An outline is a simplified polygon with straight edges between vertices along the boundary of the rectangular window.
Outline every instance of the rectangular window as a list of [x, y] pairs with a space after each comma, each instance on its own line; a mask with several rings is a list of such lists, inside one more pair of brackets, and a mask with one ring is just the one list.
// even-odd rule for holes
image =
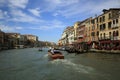
[[116, 24], [118, 24], [118, 19], [116, 19]]
[[103, 30], [105, 30], [106, 26], [106, 24], [103, 24]]
[[100, 16], [100, 22], [102, 22], [102, 18]]
[[113, 24], [115, 24], [115, 20], [113, 20]]
[[94, 19], [90, 21], [92, 22], [90, 23], [94, 24], [95, 23]]
[[112, 27], [112, 23], [110, 22], [108, 22], [108, 28], [110, 29]]
[[91, 36], [95, 36], [95, 32], [93, 32], [92, 31]]
[[100, 25], [100, 30], [102, 30], [102, 25]]
[[111, 19], [111, 13], [109, 13], [109, 19]]
[[103, 16], [103, 23], [105, 20], [105, 16]]
[[97, 36], [99, 36], [99, 31], [97, 31]]

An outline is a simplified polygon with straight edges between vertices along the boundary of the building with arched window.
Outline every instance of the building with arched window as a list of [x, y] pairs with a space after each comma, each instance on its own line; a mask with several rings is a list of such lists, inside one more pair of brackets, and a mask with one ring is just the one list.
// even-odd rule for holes
[[100, 32], [99, 30], [100, 35], [99, 36], [99, 40], [101, 48], [102, 49], [108, 49], [109, 50], [114, 49], [115, 50], [119, 48], [120, 50], [119, 44], [120, 46], [120, 8], [110, 8], [109, 10], [105, 10], [104, 8], [103, 13], [103, 14], [98, 17], [99, 21], [99, 26]]

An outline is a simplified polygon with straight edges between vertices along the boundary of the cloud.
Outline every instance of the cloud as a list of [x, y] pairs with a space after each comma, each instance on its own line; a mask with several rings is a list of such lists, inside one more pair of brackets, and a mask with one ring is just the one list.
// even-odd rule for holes
[[47, 21], [42, 24], [44, 25], [41, 24], [40, 26], [36, 27], [29, 27], [29, 29], [38, 30], [48, 30], [61, 29], [65, 27], [67, 25], [64, 25], [64, 23], [58, 20], [54, 20], [52, 21]]
[[[0, 19], [7, 20], [5, 21], [19, 22], [24, 22], [31, 23], [32, 22], [37, 23], [43, 21], [35, 17], [30, 15], [27, 13], [27, 9], [25, 9], [28, 3], [28, 0], [0, 0], [0, 4], [1, 6], [0, 7], [2, 8], [6, 7], [4, 8], [7, 8], [7, 11], [3, 10], [5, 9], [1, 10], [0, 11]], [[34, 15], [39, 16], [40, 16], [38, 11], [39, 11], [37, 8], [33, 10], [30, 10]], [[2, 5], [3, 4], [5, 5]]]
[[52, 15], [56, 15], [54, 14], [56, 13], [63, 16], [67, 18], [79, 16], [84, 15], [84, 16], [87, 15], [93, 14], [93, 15], [101, 12], [102, 10], [108, 8], [106, 9], [118, 7], [119, 9], [120, 5], [120, 0], [113, 0], [115, 1], [111, 0], [99, 0], [101, 1], [95, 0], [97, 1], [93, 0], [88, 0], [90, 1], [86, 0], [45, 0], [46, 4], [47, 7], [43, 9], [46, 11], [50, 11], [55, 13]]
[[29, 13], [30, 12], [34, 15], [40, 17], [40, 12], [39, 8], [34, 8], [36, 9], [28, 9]]
[[13, 11], [12, 9], [10, 13], [12, 16], [11, 20], [10, 18], [9, 21], [22, 22], [29, 22], [27, 23], [33, 22], [31, 23], [36, 22], [41, 22], [42, 20], [36, 18], [25, 13], [23, 11], [14, 9]]
[[57, 13], [53, 13], [53, 16], [58, 16], [60, 14], [56, 12]]
[[26, 8], [26, 6], [28, 2], [28, 0], [8, 0], [10, 8], [11, 7], [15, 7], [22, 8]]
[[103, 2], [98, 3], [93, 1], [89, 2], [89, 1], [83, 4], [81, 3], [77, 4], [65, 9], [60, 11], [61, 14], [66, 17], [70, 17], [76, 15], [78, 16], [81, 15], [94, 14], [92, 15], [97, 14], [101, 12], [102, 12], [103, 9], [107, 9], [116, 7], [120, 7], [120, 5], [118, 1], [119, 0], [113, 0], [115, 1], [111, 0], [108, 0]]
[[5, 6], [9, 8], [24, 8], [22, 9], [26, 8], [27, 4], [28, 4], [28, 0], [0, 0], [0, 6], [4, 6], [3, 7]]
[[43, 11], [51, 11], [49, 12], [53, 11], [61, 9], [61, 8], [64, 9], [65, 7], [73, 5], [79, 2], [79, 0], [44, 0], [45, 3], [43, 3], [47, 5], [46, 6]]
[[16, 32], [23, 29], [23, 27], [14, 27], [16, 26], [13, 27], [1, 24], [0, 27], [1, 30], [7, 32]]
[[5, 5], [6, 1], [7, 0], [0, 0], [0, 7]]
[[0, 19], [4, 19], [9, 17], [8, 14], [8, 13], [9, 12], [0, 10]]

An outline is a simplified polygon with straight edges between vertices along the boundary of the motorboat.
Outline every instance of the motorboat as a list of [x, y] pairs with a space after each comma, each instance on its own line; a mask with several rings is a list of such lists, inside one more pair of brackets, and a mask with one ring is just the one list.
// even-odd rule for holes
[[54, 52], [53, 52], [50, 50], [48, 50], [48, 56], [52, 59], [64, 59], [64, 55], [59, 51], [58, 50], [54, 50]]

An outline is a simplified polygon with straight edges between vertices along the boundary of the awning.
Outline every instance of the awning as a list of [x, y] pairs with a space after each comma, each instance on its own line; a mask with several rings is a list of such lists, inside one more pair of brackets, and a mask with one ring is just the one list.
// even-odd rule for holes
[[120, 43], [120, 40], [113, 40], [112, 43]]
[[111, 43], [111, 41], [109, 40], [105, 40], [107, 41], [100, 41], [100, 43]]

